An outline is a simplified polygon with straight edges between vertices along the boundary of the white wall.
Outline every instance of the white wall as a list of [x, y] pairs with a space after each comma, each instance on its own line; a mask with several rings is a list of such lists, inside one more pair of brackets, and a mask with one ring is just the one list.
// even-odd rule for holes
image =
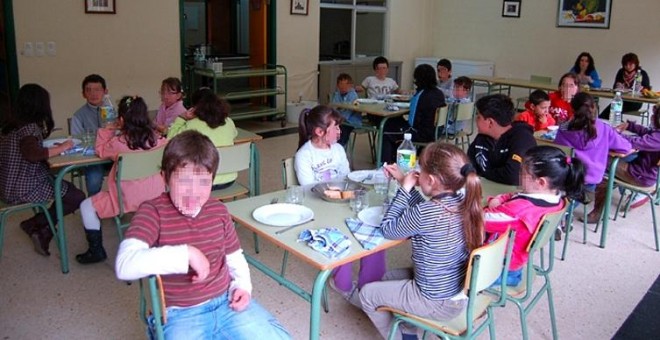
[[[163, 79], [169, 76], [181, 77], [180, 69], [178, 1], [147, 0], [133, 1], [116, 1], [117, 14], [84, 14], [83, 1], [73, 0], [13, 0], [20, 84], [35, 82], [43, 86], [51, 93], [51, 102], [57, 126], [65, 127], [66, 120], [83, 102], [81, 84], [84, 77], [91, 73], [98, 73], [106, 79], [111, 94], [115, 103], [123, 94], [138, 94], [144, 96], [150, 108], [156, 108], [160, 101], [157, 92]], [[54, 57], [27, 57], [21, 54], [25, 42], [44, 42], [55, 41], [58, 54]]]
[[556, 28], [557, 1], [523, 1], [521, 5], [521, 15], [519, 19], [501, 17], [502, 1], [457, 0], [440, 0], [435, 10], [434, 36], [432, 40], [434, 56], [495, 61], [496, 76], [528, 78], [531, 73], [552, 76], [554, 82], [572, 66], [578, 54], [583, 51], [588, 51], [594, 56], [597, 69], [603, 80], [603, 86], [612, 86], [616, 71], [621, 67], [620, 61], [623, 54], [633, 52], [639, 56], [641, 65], [649, 74], [652, 83], [660, 88], [660, 49], [657, 33], [660, 26], [657, 15], [660, 11], [660, 0], [613, 1], [610, 29]]

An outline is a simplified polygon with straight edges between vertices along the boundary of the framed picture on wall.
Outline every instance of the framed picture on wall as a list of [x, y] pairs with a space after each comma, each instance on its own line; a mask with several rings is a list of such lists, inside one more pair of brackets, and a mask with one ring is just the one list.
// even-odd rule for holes
[[308, 15], [309, 0], [291, 0], [291, 5], [290, 12], [291, 14], [300, 15]]
[[559, 0], [557, 20], [557, 27], [597, 28], [609, 29], [610, 24], [612, 0]]
[[520, 13], [521, 1], [519, 0], [504, 0], [503, 3], [502, 16], [505, 17], [511, 17], [518, 18], [520, 17]]
[[115, 0], [84, 0], [85, 9], [85, 13], [104, 14], [116, 14]]

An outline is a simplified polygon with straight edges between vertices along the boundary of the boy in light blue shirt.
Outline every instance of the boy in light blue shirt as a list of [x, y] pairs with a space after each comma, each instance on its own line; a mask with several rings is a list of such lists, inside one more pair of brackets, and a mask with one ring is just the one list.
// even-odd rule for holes
[[[353, 82], [351, 76], [345, 73], [341, 73], [337, 78], [336, 89], [332, 95], [330, 102], [333, 103], [345, 103], [352, 104], [358, 97], [358, 96], [353, 86]], [[341, 133], [338, 142], [341, 145], [345, 147], [354, 128], [358, 128], [362, 126], [362, 117], [361, 113], [346, 109], [338, 109], [338, 110], [345, 120], [340, 126]]]

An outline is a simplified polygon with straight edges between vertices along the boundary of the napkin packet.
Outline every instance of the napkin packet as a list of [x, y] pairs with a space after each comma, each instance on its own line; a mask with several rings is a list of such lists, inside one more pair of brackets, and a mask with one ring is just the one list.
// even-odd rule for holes
[[308, 246], [329, 258], [335, 258], [342, 257], [349, 253], [351, 242], [348, 237], [336, 228], [332, 227], [326, 227], [328, 228], [314, 229], [304, 229], [299, 235], [297, 241], [307, 243]]
[[85, 147], [78, 145], [61, 153], [61, 155], [66, 155], [81, 154], [85, 156], [92, 156], [96, 153], [95, 152], [94, 148], [86, 147]]
[[543, 139], [550, 140], [554, 140], [556, 137], [557, 133], [556, 129], [555, 131], [549, 131], [542, 134], [541, 137]]
[[386, 110], [391, 111], [396, 111], [400, 110], [399, 106], [398, 106], [395, 104], [387, 104], [385, 107]]
[[369, 225], [362, 222], [358, 219], [352, 218], [348, 218], [344, 221], [348, 227], [358, 241], [365, 250], [369, 250], [373, 249], [382, 243], [384, 239], [384, 237], [380, 228]]

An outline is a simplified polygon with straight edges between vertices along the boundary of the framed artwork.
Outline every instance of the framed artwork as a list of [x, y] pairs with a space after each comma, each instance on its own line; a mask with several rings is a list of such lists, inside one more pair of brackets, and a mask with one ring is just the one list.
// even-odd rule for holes
[[503, 3], [502, 13], [502, 17], [510, 17], [519, 18], [520, 16], [520, 11], [521, 1], [519, 0], [504, 0]]
[[84, 0], [85, 8], [85, 13], [104, 14], [116, 14], [115, 0]]
[[291, 5], [290, 12], [293, 16], [293, 14], [298, 15], [308, 15], [309, 0], [291, 0]]
[[557, 23], [557, 27], [597, 28], [605, 29], [609, 29], [610, 24], [612, 0], [559, 0], [558, 6]]

